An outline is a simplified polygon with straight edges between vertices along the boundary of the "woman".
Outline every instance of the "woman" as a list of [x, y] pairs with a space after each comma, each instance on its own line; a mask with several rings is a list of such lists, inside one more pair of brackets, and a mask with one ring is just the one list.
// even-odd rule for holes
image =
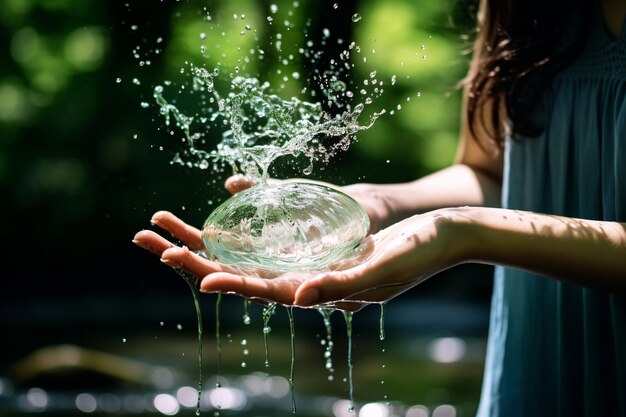
[[[478, 16], [478, 31], [470, 70], [464, 82], [464, 104], [460, 145], [455, 165], [410, 183], [389, 185], [357, 184], [341, 188], [360, 202], [370, 217], [374, 234], [368, 238], [369, 253], [355, 266], [310, 277], [290, 273], [273, 280], [241, 276], [147, 231], [137, 233], [135, 243], [161, 256], [165, 264], [184, 268], [203, 278], [201, 288], [204, 292], [229, 291], [246, 296], [306, 307], [331, 302], [343, 308], [358, 308], [358, 303], [388, 300], [442, 270], [469, 261], [496, 265], [488, 350], [479, 416], [626, 416], [626, 170], [626, 35], [622, 29], [626, 8], [624, 0], [601, 0], [590, 3], [482, 0]], [[161, 211], [152, 220], [195, 251], [202, 248], [198, 230]], [[251, 185], [244, 178], [230, 178], [225, 186], [233, 193]]]

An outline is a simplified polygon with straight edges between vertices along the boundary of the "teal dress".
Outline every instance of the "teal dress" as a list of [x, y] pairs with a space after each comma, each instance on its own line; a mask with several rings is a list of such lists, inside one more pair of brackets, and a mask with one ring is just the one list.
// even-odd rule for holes
[[[496, 267], [485, 372], [478, 417], [570, 417], [574, 416], [597, 417], [626, 416], [626, 296], [580, 287], [512, 268]], [[588, 219], [626, 222], [626, 32], [614, 40], [609, 36], [597, 6], [586, 43], [572, 64], [557, 76], [539, 109], [546, 130], [537, 138], [508, 138], [506, 143], [503, 197], [503, 207]]]

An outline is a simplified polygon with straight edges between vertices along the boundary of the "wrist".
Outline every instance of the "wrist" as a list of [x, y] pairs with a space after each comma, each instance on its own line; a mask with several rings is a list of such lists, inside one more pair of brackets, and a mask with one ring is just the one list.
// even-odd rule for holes
[[481, 207], [456, 207], [436, 210], [441, 218], [439, 229], [442, 238], [447, 244], [447, 248], [449, 259], [451, 266], [480, 260], [480, 254], [482, 250], [481, 245], [480, 229]]

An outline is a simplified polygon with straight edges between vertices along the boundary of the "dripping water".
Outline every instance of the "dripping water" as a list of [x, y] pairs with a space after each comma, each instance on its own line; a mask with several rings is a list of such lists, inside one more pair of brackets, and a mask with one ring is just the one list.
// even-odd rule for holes
[[287, 311], [289, 320], [290, 330], [291, 361], [290, 368], [290, 375], [289, 382], [291, 394], [292, 404], [292, 413], [296, 414], [296, 406], [294, 385], [295, 383], [294, 377], [295, 361], [295, 334], [293, 314], [293, 306], [288, 306]]
[[220, 291], [217, 295], [215, 310], [215, 315], [216, 319], [215, 323], [216, 333], [215, 332], [216, 338], [217, 362], [217, 366], [216, 389], [221, 387], [220, 377], [221, 373], [221, 349], [220, 326], [220, 314], [221, 308], [222, 294]]
[[384, 303], [380, 303], [380, 316], [379, 323], [380, 329], [379, 334], [379, 338], [381, 341], [385, 339], [384, 319], [386, 302], [382, 302]]
[[329, 373], [328, 380], [331, 381], [334, 379], [333, 372], [334, 374], [334, 369], [332, 363], [332, 354], [334, 343], [332, 337], [331, 315], [335, 310], [327, 308], [321, 308], [317, 310], [323, 315], [323, 320], [326, 331], [326, 337], [323, 343], [325, 346], [324, 359], [325, 357], [325, 367]]
[[203, 350], [202, 337], [203, 332], [201, 311], [199, 299], [199, 293], [197, 288], [198, 282], [198, 278], [179, 268], [175, 268], [175, 270], [187, 283], [191, 290], [194, 302], [196, 312], [197, 322], [198, 346], [198, 387], [197, 389], [198, 393], [197, 397], [196, 410], [195, 415], [200, 416], [200, 407], [202, 388], [202, 354]]
[[353, 374], [352, 351], [352, 324], [353, 312], [346, 311], [342, 311], [345, 319], [348, 343], [348, 353], [347, 357], [348, 363], [348, 372], [349, 394], [349, 400], [350, 404], [349, 413], [354, 413], [355, 411], [354, 399], [353, 388]]
[[264, 307], [262, 314], [263, 326], [263, 333], [265, 356], [265, 367], [269, 367], [270, 362], [269, 361], [268, 336], [272, 329], [269, 326], [269, 321], [271, 317], [274, 313], [276, 307], [276, 303], [270, 303]]
[[250, 300], [244, 298], [243, 301], [244, 301], [243, 308], [244, 306], [243, 317], [243, 323], [247, 325], [250, 324], [251, 320], [249, 313]]

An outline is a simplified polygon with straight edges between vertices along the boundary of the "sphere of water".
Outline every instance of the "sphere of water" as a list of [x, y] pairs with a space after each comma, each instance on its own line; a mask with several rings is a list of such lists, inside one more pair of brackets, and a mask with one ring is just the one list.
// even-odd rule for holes
[[355, 255], [355, 249], [369, 231], [369, 218], [361, 206], [354, 199], [339, 191], [319, 184], [283, 182], [277, 185], [252, 187], [235, 195], [222, 204], [207, 218], [202, 231], [202, 239], [207, 250], [220, 263], [236, 265], [248, 269], [282, 272], [304, 270], [316, 271], [328, 269], [331, 265]]

